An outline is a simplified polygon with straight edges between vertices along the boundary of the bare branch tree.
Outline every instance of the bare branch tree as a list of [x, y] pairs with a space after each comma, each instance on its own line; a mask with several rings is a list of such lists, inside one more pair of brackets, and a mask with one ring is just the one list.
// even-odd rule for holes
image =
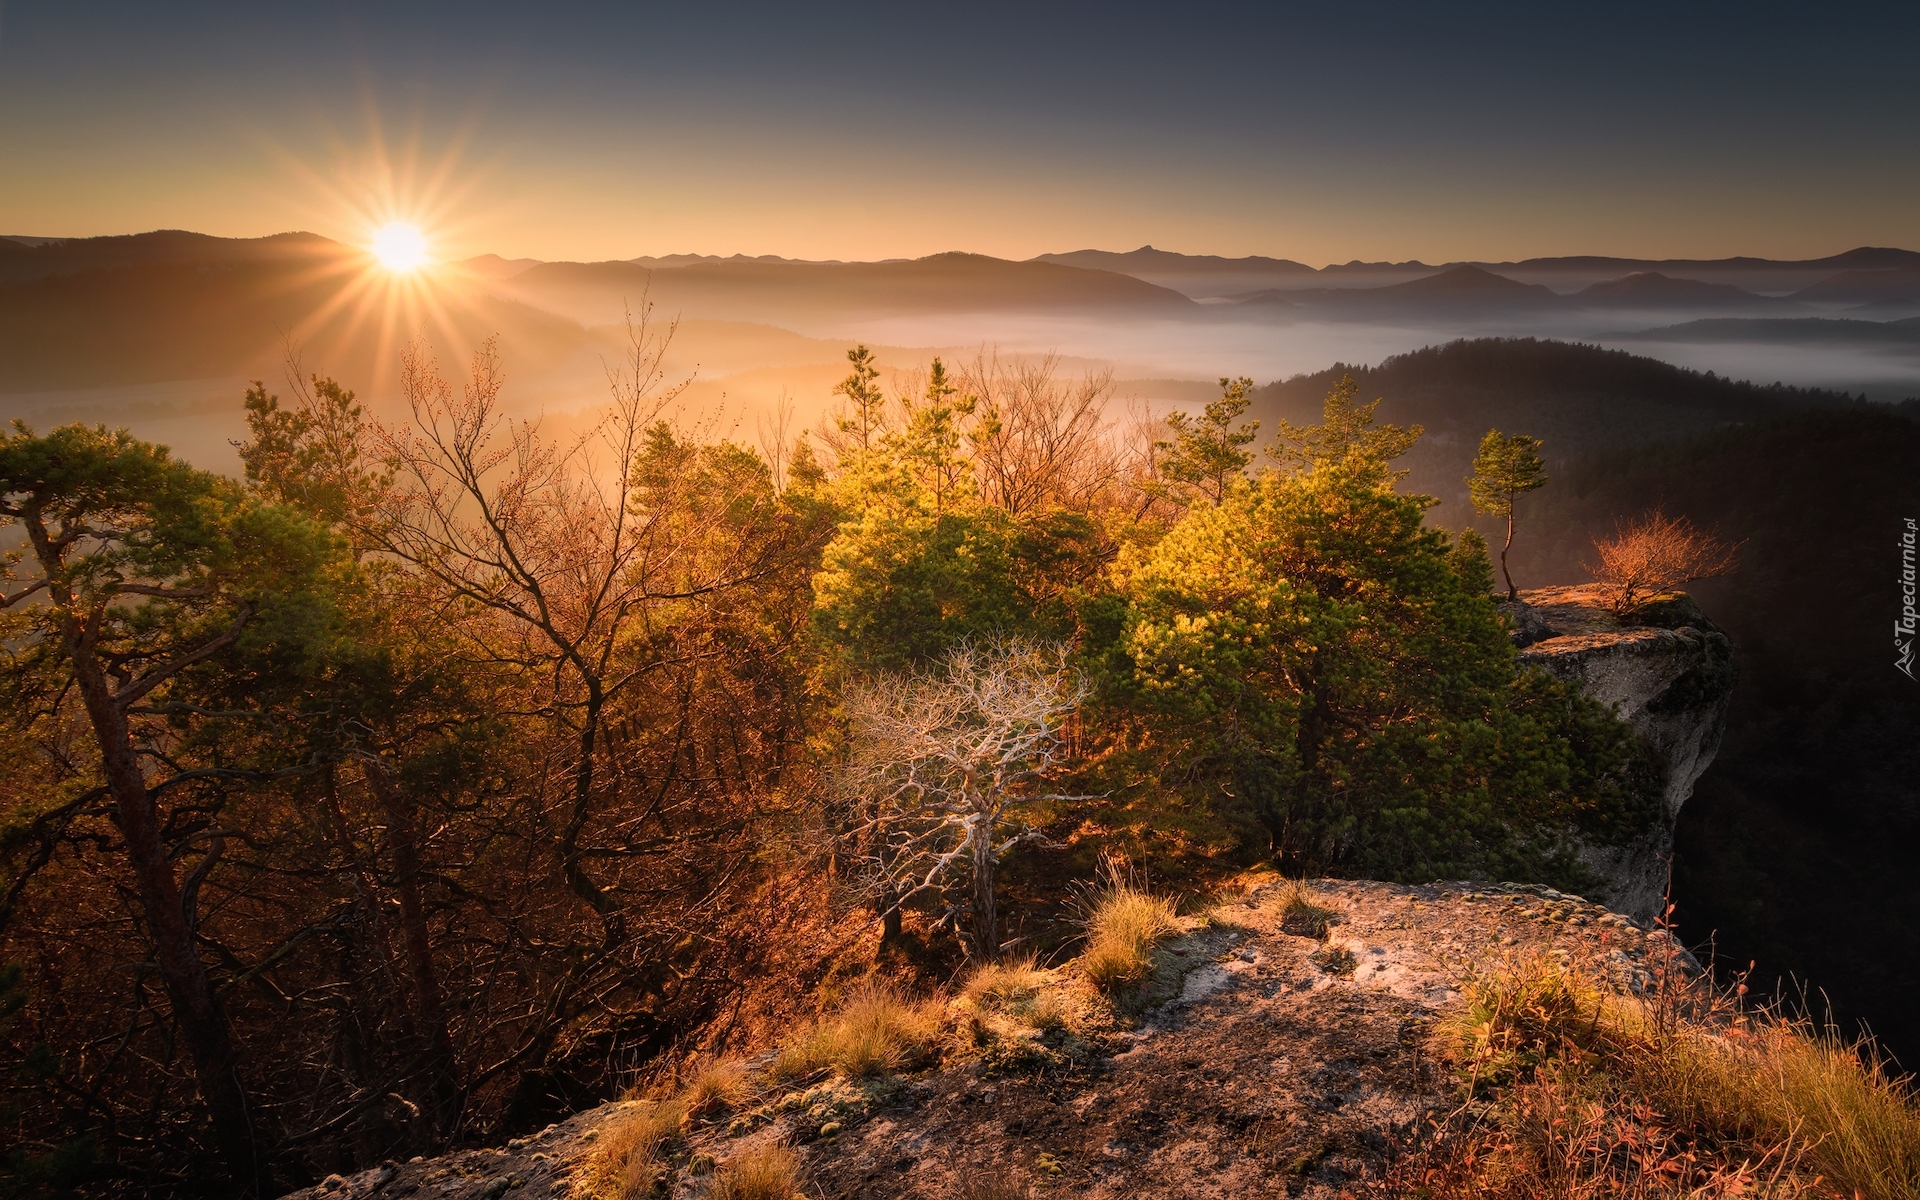
[[960, 391], [977, 398], [978, 416], [971, 433], [974, 473], [983, 498], [1016, 518], [1050, 507], [1089, 512], [1121, 474], [1121, 466], [1107, 431], [1105, 404], [1112, 391], [1111, 372], [1090, 373], [1075, 382], [1061, 378], [1058, 355], [1025, 362], [1005, 363], [996, 356], [980, 356], [960, 373]]
[[1599, 561], [1595, 565], [1582, 564], [1584, 570], [1612, 593], [1612, 608], [1622, 614], [1650, 598], [1696, 580], [1728, 575], [1738, 568], [1738, 545], [1697, 529], [1686, 517], [1669, 518], [1658, 509], [1638, 519], [1619, 522], [1614, 538], [1593, 541]]
[[850, 690], [845, 700], [854, 735], [850, 760], [836, 779], [841, 792], [861, 814], [852, 834], [858, 859], [888, 917], [919, 895], [944, 892], [957, 879], [971, 880], [971, 904], [949, 903], [948, 920], [969, 907], [974, 954], [992, 960], [999, 951], [995, 893], [996, 866], [1009, 849], [1040, 836], [1022, 817], [1023, 809], [1038, 802], [1085, 798], [1045, 790], [1066, 758], [1065, 725], [1089, 693], [1089, 684], [1068, 664], [1066, 648], [1009, 640], [958, 647], [933, 671], [906, 676], [887, 676]]
[[657, 655], [636, 652], [653, 609], [663, 603], [701, 600], [752, 582], [784, 561], [781, 543], [714, 539], [698, 526], [727, 519], [725, 503], [691, 519], [664, 495], [674, 484], [642, 479], [635, 466], [686, 382], [667, 386], [662, 364], [674, 327], [654, 331], [643, 308], [639, 324], [629, 323], [630, 354], [621, 368], [608, 372], [612, 398], [599, 423], [568, 447], [542, 436], [537, 422], [511, 419], [502, 411], [500, 362], [491, 342], [475, 355], [469, 380], [458, 398], [423, 351], [411, 348], [403, 364], [403, 386], [413, 417], [411, 426], [382, 432], [383, 448], [395, 478], [382, 516], [387, 550], [412, 567], [460, 610], [455, 626], [475, 657], [548, 679], [550, 714], [572, 744], [560, 773], [568, 780], [557, 850], [568, 887], [597, 914], [603, 931], [599, 955], [609, 954], [628, 936], [622, 907], [588, 868], [596, 852], [584, 842], [595, 808], [597, 765], [605, 748], [607, 706], [625, 690], [664, 665]]

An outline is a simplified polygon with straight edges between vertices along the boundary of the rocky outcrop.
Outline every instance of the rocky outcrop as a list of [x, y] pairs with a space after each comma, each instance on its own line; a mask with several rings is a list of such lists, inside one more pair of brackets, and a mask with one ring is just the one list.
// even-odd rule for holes
[[1666, 889], [1674, 822], [1718, 749], [1736, 676], [1730, 639], [1685, 595], [1664, 596], [1621, 618], [1611, 611], [1600, 588], [1562, 587], [1522, 591], [1520, 600], [1500, 605], [1525, 663], [1581, 684], [1590, 695], [1614, 708], [1651, 746], [1660, 760], [1664, 818], [1643, 837], [1624, 847], [1598, 846], [1585, 848], [1582, 859], [1606, 881], [1605, 900], [1614, 908], [1646, 921], [1660, 914]]
[[[1699, 968], [1668, 936], [1582, 899], [1537, 886], [1450, 882], [1418, 886], [1324, 879], [1311, 886], [1330, 919], [1326, 938], [1290, 930], [1285, 884], [1253, 881], [1156, 952], [1155, 999], [1137, 1016], [1087, 1034], [1071, 1056], [1039, 1044], [1026, 1060], [996, 1060], [957, 1035], [940, 1063], [907, 1077], [771, 1081], [755, 1069], [750, 1099], [690, 1122], [665, 1163], [660, 1200], [701, 1200], [730, 1160], [772, 1142], [797, 1147], [803, 1197], [958, 1199], [996, 1175], [1054, 1192], [1099, 1198], [1301, 1196], [1334, 1200], [1380, 1172], [1394, 1146], [1458, 1103], [1457, 1083], [1436, 1065], [1426, 1042], [1433, 1019], [1460, 1003], [1464, 980], [1510, 957], [1548, 956], [1569, 963], [1624, 994], [1644, 993], [1664, 967], [1684, 978]], [[617, 1200], [594, 1189], [594, 1156], [641, 1107], [631, 1102], [608, 1104], [497, 1149], [473, 1150], [331, 1178], [297, 1195], [303, 1200]]]

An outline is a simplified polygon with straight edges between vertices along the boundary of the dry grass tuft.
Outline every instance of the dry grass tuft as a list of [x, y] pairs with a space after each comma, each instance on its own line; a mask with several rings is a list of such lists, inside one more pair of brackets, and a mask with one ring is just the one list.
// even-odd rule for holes
[[1151, 952], [1155, 945], [1180, 932], [1173, 899], [1152, 894], [1132, 876], [1110, 866], [1105, 884], [1089, 893], [1085, 908], [1086, 947], [1079, 959], [1083, 976], [1096, 987], [1107, 990], [1144, 981], [1153, 969]]
[[759, 1147], [743, 1151], [721, 1167], [706, 1195], [709, 1200], [791, 1200], [797, 1194], [799, 1167], [798, 1159], [790, 1148], [778, 1144]]
[[1920, 1110], [1908, 1085], [1889, 1078], [1869, 1043], [1845, 1040], [1834, 1030], [1770, 1013], [1744, 1014], [1731, 999], [1666, 982], [1648, 999], [1628, 1000], [1558, 963], [1537, 959], [1518, 962], [1470, 986], [1466, 1008], [1436, 1028], [1436, 1047], [1458, 1067], [1464, 1087], [1489, 1097], [1491, 1107], [1461, 1109], [1465, 1123], [1443, 1130], [1431, 1145], [1396, 1169], [1387, 1194], [1416, 1191], [1438, 1198], [1758, 1196], [1856, 1195], [1864, 1200], [1920, 1200]]
[[1281, 927], [1284, 932], [1295, 935], [1323, 939], [1328, 936], [1333, 919], [1338, 915], [1336, 910], [1315, 903], [1315, 893], [1305, 880], [1286, 880], [1282, 896], [1283, 901]]
[[941, 1016], [939, 1004], [915, 1001], [887, 985], [868, 984], [855, 991], [834, 1015], [821, 1018], [781, 1050], [767, 1072], [778, 1081], [796, 1079], [829, 1069], [846, 1078], [862, 1078], [896, 1072], [925, 1057], [939, 1039]]
[[704, 1063], [687, 1080], [678, 1094], [688, 1117], [695, 1119], [714, 1116], [743, 1106], [752, 1096], [746, 1065], [736, 1060], [721, 1059]]
[[1606, 992], [1548, 957], [1533, 957], [1514, 962], [1496, 973], [1473, 981], [1466, 989], [1466, 1005], [1437, 1023], [1435, 1034], [1444, 1055], [1462, 1066], [1470, 1091], [1530, 1080], [1537, 1069], [1548, 1062], [1588, 1052], [1601, 1037], [1601, 1022], [1606, 1009]]
[[1328, 974], [1348, 978], [1352, 977], [1358, 965], [1357, 955], [1349, 946], [1337, 944], [1330, 941], [1322, 944], [1321, 948], [1310, 955], [1308, 960]]
[[958, 1000], [961, 1009], [979, 1015], [1002, 1015], [1040, 1032], [1077, 1028], [1082, 1015], [1079, 1004], [1058, 972], [1039, 967], [1031, 957], [1017, 962], [989, 964], [976, 970], [961, 988]]
[[667, 1169], [661, 1154], [678, 1138], [687, 1112], [684, 1103], [677, 1097], [644, 1101], [607, 1123], [584, 1171], [582, 1192], [596, 1200], [640, 1200], [651, 1196]]
[[989, 963], [975, 970], [961, 988], [960, 997], [963, 1002], [973, 1007], [984, 1009], [1006, 1009], [1032, 1003], [1053, 979], [1052, 973], [1038, 966], [1031, 957], [1019, 961]]

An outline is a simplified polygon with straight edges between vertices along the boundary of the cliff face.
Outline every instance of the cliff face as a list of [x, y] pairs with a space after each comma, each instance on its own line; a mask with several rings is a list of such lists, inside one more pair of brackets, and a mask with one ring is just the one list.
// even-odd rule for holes
[[[777, 1083], [760, 1074], [770, 1055], [752, 1061], [751, 1096], [691, 1121], [663, 1164], [658, 1200], [702, 1200], [727, 1164], [769, 1143], [797, 1148], [803, 1197], [962, 1199], [993, 1176], [1095, 1198], [1301, 1196], [1334, 1200], [1383, 1169], [1392, 1146], [1459, 1101], [1456, 1086], [1424, 1044], [1433, 1019], [1459, 1002], [1464, 979], [1510, 958], [1547, 955], [1576, 966], [1623, 993], [1643, 992], [1664, 963], [1687, 975], [1698, 967], [1666, 937], [1597, 905], [1538, 886], [1445, 883], [1417, 886], [1323, 879], [1312, 886], [1331, 923], [1324, 940], [1289, 923], [1285, 885], [1261, 882], [1225, 901], [1161, 950], [1143, 1011], [1072, 1039], [1037, 1037], [1022, 1055], [989, 1055], [956, 1032], [941, 1065], [914, 1074], [856, 1079], [816, 1076]], [[336, 1177], [297, 1195], [311, 1200], [620, 1200], [596, 1172], [595, 1157], [645, 1105], [608, 1104], [497, 1149], [473, 1150]]]
[[1589, 694], [1611, 707], [1650, 743], [1661, 759], [1664, 820], [1644, 837], [1625, 847], [1588, 847], [1582, 858], [1607, 882], [1606, 901], [1615, 909], [1646, 921], [1660, 914], [1665, 891], [1674, 822], [1719, 747], [1735, 677], [1731, 640], [1684, 594], [1661, 598], [1623, 620], [1609, 610], [1599, 589], [1590, 587], [1562, 587], [1522, 591], [1520, 601], [1501, 604], [1525, 663], [1581, 684]]

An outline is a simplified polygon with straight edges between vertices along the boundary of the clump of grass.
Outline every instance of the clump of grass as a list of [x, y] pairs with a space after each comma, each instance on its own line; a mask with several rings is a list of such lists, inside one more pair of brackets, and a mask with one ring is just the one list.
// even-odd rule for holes
[[1083, 976], [1096, 987], [1106, 990], [1142, 983], [1152, 971], [1152, 948], [1180, 931], [1173, 899], [1154, 895], [1131, 875], [1110, 864], [1105, 883], [1088, 894], [1084, 911], [1086, 946], [1079, 959]]
[[799, 1163], [793, 1151], [786, 1146], [774, 1144], [745, 1150], [721, 1167], [707, 1193], [708, 1200], [792, 1200], [798, 1188]]
[[1550, 958], [1530, 957], [1470, 981], [1465, 989], [1466, 1005], [1439, 1021], [1434, 1032], [1447, 1056], [1463, 1067], [1469, 1091], [1527, 1081], [1543, 1064], [1590, 1051], [1602, 1036], [1601, 1021], [1606, 1012], [1605, 992], [1596, 985]]
[[1654, 1197], [1734, 1194], [1779, 1197], [1834, 1194], [1874, 1200], [1920, 1200], [1920, 1111], [1910, 1086], [1889, 1078], [1872, 1045], [1779, 1013], [1745, 1014], [1732, 997], [1667, 982], [1638, 1002], [1613, 994], [1592, 979], [1548, 959], [1518, 961], [1468, 987], [1465, 1007], [1436, 1027], [1436, 1047], [1459, 1068], [1463, 1085], [1490, 1100], [1397, 1169], [1391, 1186], [1439, 1197]]
[[651, 1196], [668, 1169], [661, 1156], [679, 1137], [687, 1109], [680, 1096], [639, 1102], [631, 1111], [617, 1116], [605, 1126], [585, 1170], [583, 1192], [597, 1200], [642, 1200]]
[[688, 1116], [695, 1119], [715, 1116], [743, 1106], [752, 1096], [746, 1066], [737, 1060], [722, 1059], [707, 1062], [694, 1072], [678, 1093]]
[[976, 969], [961, 987], [960, 998], [967, 1005], [983, 1009], [1007, 1009], [1027, 1004], [1037, 997], [1052, 979], [1052, 973], [1038, 966], [1033, 957], [1016, 961], [989, 963]]
[[867, 984], [856, 990], [836, 1012], [815, 1022], [784, 1047], [768, 1069], [769, 1076], [781, 1080], [798, 1079], [827, 1069], [847, 1078], [864, 1078], [897, 1072], [925, 1056], [937, 1042], [941, 1028], [938, 1005], [914, 1001], [896, 989], [880, 984]]
[[1305, 880], [1286, 880], [1282, 896], [1282, 911], [1281, 928], [1285, 933], [1324, 940], [1328, 936], [1333, 919], [1338, 915], [1336, 910], [1315, 903], [1313, 891]]
[[960, 1008], [978, 1016], [1003, 1015], [1037, 1031], [1046, 1032], [1074, 1027], [1079, 1016], [1078, 1007], [1056, 972], [1038, 966], [1034, 959], [1029, 958], [1010, 963], [992, 963], [977, 969], [962, 986], [958, 999]]
[[1690, 1026], [1654, 1043], [1657, 1053], [1642, 1054], [1632, 1077], [1636, 1086], [1662, 1107], [1691, 1121], [1760, 1143], [1782, 1143], [1791, 1138], [1804, 1147], [1804, 1163], [1850, 1194], [1856, 1192], [1870, 1200], [1920, 1200], [1920, 1111], [1910, 1081], [1891, 1078], [1871, 1041], [1846, 1038], [1837, 1028], [1799, 1019], [1773, 1018], [1750, 1022], [1714, 1036]]

